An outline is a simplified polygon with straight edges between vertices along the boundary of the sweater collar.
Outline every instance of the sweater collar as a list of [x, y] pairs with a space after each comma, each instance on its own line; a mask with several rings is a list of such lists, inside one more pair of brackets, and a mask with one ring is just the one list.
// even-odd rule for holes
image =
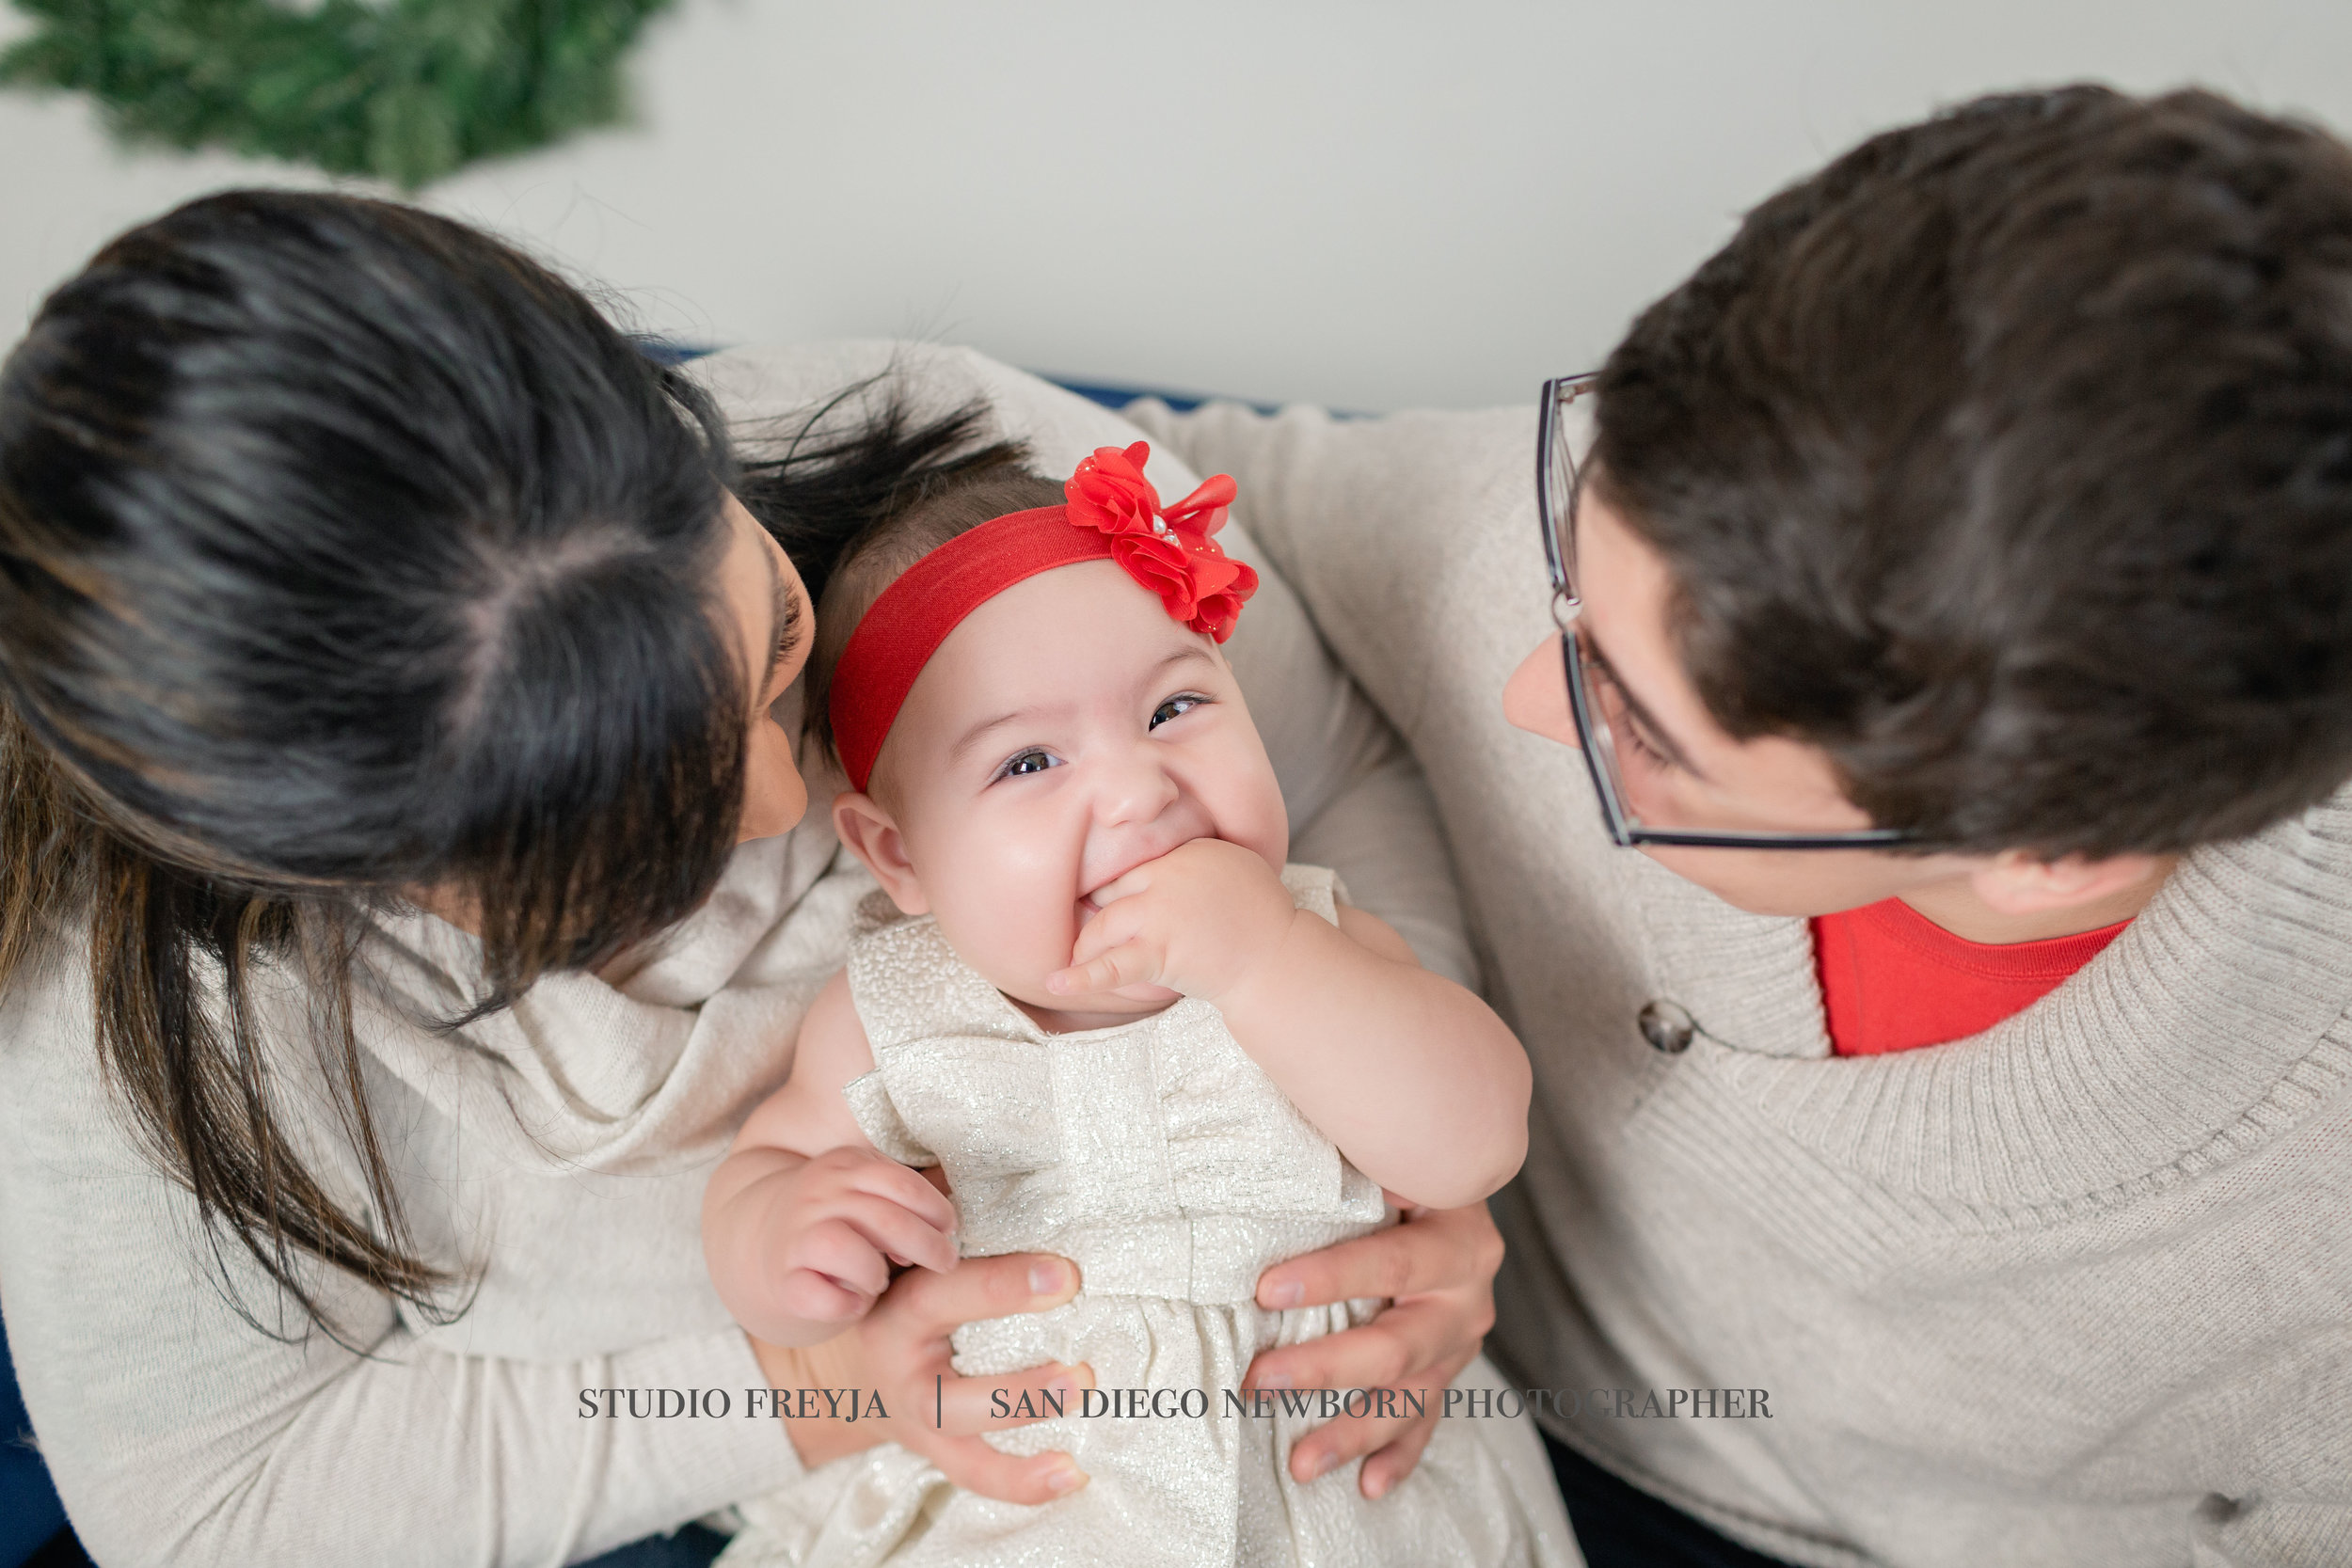
[[1806, 921], [1744, 914], [1644, 859], [1630, 868], [1632, 904], [1641, 911], [1658, 992], [1687, 1006], [1701, 1030], [1685, 1063], [1818, 1154], [1874, 1183], [1942, 1197], [1997, 1203], [2045, 1203], [2189, 1171], [2244, 1151], [2283, 1130], [2352, 1064], [2352, 1032], [2336, 1030], [2352, 999], [2352, 786], [2323, 804], [2249, 839], [2203, 847], [2187, 856], [2128, 930], [2049, 996], [1979, 1035], [1946, 1045], [1865, 1059], [1831, 1056]]

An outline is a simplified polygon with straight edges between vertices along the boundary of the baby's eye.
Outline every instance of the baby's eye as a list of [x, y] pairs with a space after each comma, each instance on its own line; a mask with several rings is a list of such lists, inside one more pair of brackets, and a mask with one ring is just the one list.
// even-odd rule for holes
[[1015, 755], [1007, 761], [998, 771], [998, 778], [1019, 776], [1042, 772], [1059, 764], [1051, 753], [1040, 749], [1030, 749]]
[[1166, 700], [1154, 710], [1148, 727], [1154, 728], [1205, 703], [1207, 699], [1197, 694], [1182, 694]]

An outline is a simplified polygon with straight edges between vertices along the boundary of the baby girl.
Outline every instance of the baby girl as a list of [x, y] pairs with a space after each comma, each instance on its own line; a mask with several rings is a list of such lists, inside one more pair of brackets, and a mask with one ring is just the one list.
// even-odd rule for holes
[[[951, 1269], [959, 1257], [1052, 1251], [1077, 1262], [1085, 1288], [1057, 1309], [966, 1324], [953, 1340], [960, 1372], [990, 1375], [1050, 1361], [1085, 1369], [1121, 1402], [1070, 1397], [1065, 1415], [992, 1436], [1010, 1453], [1068, 1452], [1063, 1497], [1031, 1508], [957, 1491], [917, 1454], [885, 1444], [751, 1504], [728, 1563], [1569, 1563], [1576, 1558], [1547, 1465], [1524, 1421], [1443, 1419], [1415, 1472], [1377, 1501], [1361, 1497], [1350, 1469], [1303, 1485], [1281, 1464], [1292, 1436], [1326, 1418], [1314, 1402], [1270, 1413], [1229, 1401], [1256, 1353], [1366, 1322], [1377, 1303], [1276, 1312], [1254, 1303], [1257, 1275], [1273, 1263], [1381, 1227], [1385, 1189], [1407, 1205], [1473, 1204], [1512, 1176], [1523, 1156], [1530, 1071], [1514, 1036], [1474, 994], [1422, 970], [1390, 927], [1348, 904], [1332, 872], [1286, 863], [1289, 826], [1274, 774], [1221, 648], [1257, 579], [1214, 542], [1234, 487], [1222, 475], [1168, 507], [1143, 476], [1141, 445], [1097, 450], [1064, 488], [1005, 471], [939, 486], [863, 531], [823, 589], [811, 692], [852, 787], [833, 805], [839, 838], [877, 878], [847, 964], [809, 1011], [787, 1085], [754, 1113], [706, 1200], [705, 1246], [723, 1300], [751, 1333], [784, 1346], [820, 1342], [869, 1309], [896, 1264]], [[943, 1166], [954, 1204], [911, 1168]], [[1482, 1358], [1457, 1382], [1494, 1384]]]

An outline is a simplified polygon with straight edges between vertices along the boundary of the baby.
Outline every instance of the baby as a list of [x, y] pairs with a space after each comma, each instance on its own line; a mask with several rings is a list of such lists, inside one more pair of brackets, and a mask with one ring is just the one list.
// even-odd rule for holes
[[[1069, 1452], [1068, 1496], [1032, 1508], [957, 1491], [919, 1456], [889, 1445], [839, 1461], [745, 1510], [728, 1564], [1568, 1563], [1577, 1560], [1545, 1460], [1525, 1421], [1444, 1419], [1415, 1471], [1376, 1502], [1359, 1495], [1352, 1467], [1303, 1485], [1281, 1464], [1291, 1439], [1323, 1414], [1234, 1412], [1226, 1402], [1258, 1352], [1367, 1322], [1376, 1303], [1275, 1312], [1253, 1301], [1263, 1268], [1387, 1224], [1382, 1190], [1432, 1208], [1476, 1203], [1514, 1175], [1524, 1152], [1530, 1070], [1516, 1038], [1471, 992], [1421, 969], [1393, 929], [1347, 903], [1332, 872], [1287, 863], [1288, 820], [1271, 767], [1221, 649], [1256, 578], [1214, 542], [1234, 488], [1223, 475], [1163, 507], [1136, 446], [1097, 450], [1063, 488], [1002, 474], [942, 487], [865, 531], [824, 587], [811, 690], [852, 787], [833, 805], [839, 838], [877, 878], [847, 965], [811, 1006], [787, 1085], [754, 1113], [706, 1199], [705, 1245], [722, 1298], [751, 1333], [783, 1346], [818, 1343], [870, 1308], [895, 1263], [949, 1270], [960, 1257], [1053, 1251], [1079, 1264], [1084, 1290], [1057, 1309], [966, 1324], [954, 1338], [958, 1371], [983, 1376], [1048, 1362], [1089, 1366], [1101, 1389], [1164, 1391], [1161, 1410], [1062, 1416], [991, 1436], [1007, 1452]], [[911, 1168], [944, 1166], [954, 1207]], [[1456, 1382], [1493, 1385], [1483, 1357]]]

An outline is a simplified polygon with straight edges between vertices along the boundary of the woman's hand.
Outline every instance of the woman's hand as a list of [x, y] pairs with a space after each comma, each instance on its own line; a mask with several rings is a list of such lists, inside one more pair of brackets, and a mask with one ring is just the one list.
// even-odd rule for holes
[[1290, 1472], [1302, 1484], [1366, 1453], [1359, 1487], [1366, 1497], [1378, 1498], [1412, 1471], [1437, 1426], [1445, 1387], [1477, 1354], [1494, 1318], [1491, 1283], [1502, 1261], [1502, 1241], [1483, 1203], [1452, 1210], [1409, 1210], [1399, 1226], [1281, 1263], [1262, 1275], [1255, 1299], [1267, 1309], [1319, 1306], [1362, 1297], [1391, 1297], [1392, 1305], [1366, 1325], [1259, 1354], [1244, 1380], [1247, 1388], [1417, 1388], [1424, 1391], [1425, 1415], [1406, 1418], [1339, 1417], [1297, 1441], [1289, 1459]]
[[950, 1367], [949, 1334], [965, 1322], [1044, 1310], [1069, 1301], [1080, 1286], [1077, 1268], [1068, 1260], [1041, 1253], [963, 1259], [946, 1274], [916, 1269], [900, 1275], [866, 1315], [833, 1339], [801, 1350], [751, 1341], [771, 1386], [870, 1390], [879, 1393], [886, 1415], [882, 1419], [785, 1418], [787, 1432], [804, 1465], [812, 1468], [881, 1441], [895, 1441], [931, 1461], [954, 1485], [1013, 1503], [1040, 1504], [1074, 1490], [1088, 1479], [1069, 1455], [1055, 1450], [1025, 1458], [1002, 1453], [976, 1434], [1028, 1424], [1035, 1418], [1001, 1418], [991, 1416], [991, 1396], [1000, 1390], [1015, 1405], [1025, 1391], [1034, 1409], [1049, 1388], [1058, 1388], [1066, 1402], [1094, 1384], [1090, 1367], [1045, 1365], [993, 1378], [961, 1378]]

